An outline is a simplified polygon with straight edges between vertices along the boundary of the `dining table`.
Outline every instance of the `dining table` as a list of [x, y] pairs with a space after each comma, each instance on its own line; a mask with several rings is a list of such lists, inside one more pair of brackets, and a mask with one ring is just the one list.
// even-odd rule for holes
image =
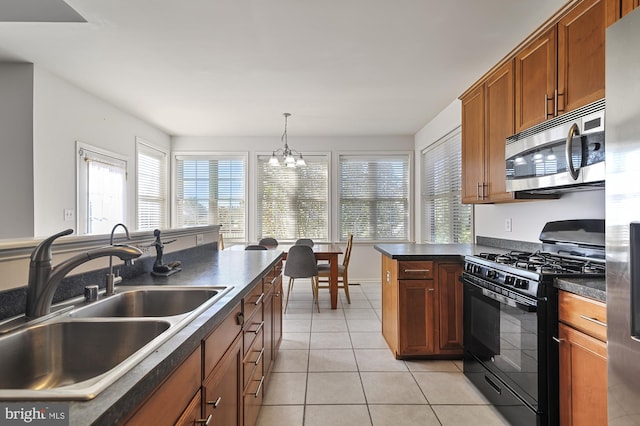
[[[331, 309], [337, 309], [338, 293], [338, 256], [343, 253], [343, 252], [339, 244], [329, 243], [315, 243], [312, 247], [317, 261], [328, 261], [330, 268], [329, 285], [331, 304]], [[281, 244], [274, 247], [267, 247], [268, 250], [279, 250], [283, 251], [283, 260], [285, 260], [289, 249], [294, 244]], [[246, 246], [240, 245], [235, 245], [228, 248], [227, 250], [241, 250]]]

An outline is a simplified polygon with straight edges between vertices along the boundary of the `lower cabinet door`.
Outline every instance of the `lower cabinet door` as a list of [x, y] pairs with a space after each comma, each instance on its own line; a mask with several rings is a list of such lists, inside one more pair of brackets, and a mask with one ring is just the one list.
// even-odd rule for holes
[[606, 343], [585, 334], [560, 322], [559, 327], [560, 384], [560, 424], [565, 425], [606, 425], [608, 421], [607, 414], [607, 354]]
[[436, 303], [436, 294], [434, 280], [399, 280], [399, 306], [400, 354], [405, 356], [431, 354], [435, 353]]
[[211, 425], [211, 419], [205, 418], [202, 417], [202, 405], [201, 394], [197, 393], [194, 397], [189, 405], [181, 416], [176, 423], [176, 425], [183, 426], [191, 426], [201, 424], [207, 424]]
[[204, 408], [204, 418], [207, 419], [211, 416], [210, 425], [240, 425], [240, 407], [242, 387], [241, 382], [242, 356], [242, 341], [240, 336], [238, 336], [225, 356], [211, 373], [209, 377], [205, 380], [203, 388]]

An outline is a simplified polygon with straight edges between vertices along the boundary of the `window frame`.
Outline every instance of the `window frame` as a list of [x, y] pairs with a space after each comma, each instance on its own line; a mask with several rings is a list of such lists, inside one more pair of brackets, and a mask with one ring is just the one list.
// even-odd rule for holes
[[[333, 164], [332, 152], [328, 151], [311, 151], [305, 150], [304, 155], [305, 159], [312, 157], [317, 157], [321, 156], [326, 158], [327, 164], [327, 239], [319, 239], [315, 241], [325, 242], [332, 241], [333, 233], [332, 220], [333, 202], [332, 198], [333, 190], [333, 181], [335, 181], [333, 174]], [[252, 222], [254, 225], [251, 235], [253, 240], [258, 241], [260, 237], [258, 234], [261, 227], [258, 209], [259, 201], [258, 187], [259, 187], [258, 181], [259, 177], [260, 157], [271, 157], [272, 151], [255, 151], [252, 161], [253, 177], [252, 182], [254, 190], [254, 194], [251, 199], [255, 204], [255, 208], [253, 208], [251, 213], [254, 217]], [[294, 242], [295, 240], [282, 239], [275, 236], [279, 242]], [[279, 167], [285, 167], [282, 163]]]
[[[457, 139], [460, 144], [460, 156], [461, 156], [462, 137], [461, 130], [461, 125], [446, 133], [432, 143], [420, 150], [419, 164], [421, 189], [419, 194], [420, 212], [420, 239], [422, 243], [435, 243], [428, 234], [430, 229], [427, 217], [428, 213], [425, 208], [426, 202], [425, 192], [427, 187], [426, 183], [425, 169], [426, 165], [424, 164], [425, 154], [438, 148], [445, 144]], [[466, 206], [470, 211], [470, 234], [471, 241], [467, 242], [472, 244], [475, 239], [474, 218], [474, 210], [473, 205], [462, 203], [462, 166], [460, 157], [459, 177], [460, 192], [459, 197], [461, 206]], [[451, 226], [450, 233], [451, 240], [455, 240], [455, 229]]]
[[169, 168], [170, 160], [170, 155], [169, 151], [151, 143], [140, 137], [136, 137], [136, 149], [135, 153], [136, 165], [136, 183], [135, 187], [136, 205], [136, 229], [141, 231], [140, 224], [140, 206], [139, 179], [140, 167], [139, 160], [140, 148], [143, 147], [143, 150], [156, 152], [161, 154], [163, 158], [161, 162], [162, 164], [164, 175], [164, 179], [163, 198], [162, 208], [164, 209], [164, 218], [163, 223], [160, 224], [160, 229], [166, 228], [170, 222], [170, 193], [169, 188], [170, 172]]
[[126, 223], [128, 218], [127, 201], [127, 191], [130, 161], [127, 156], [111, 151], [77, 140], [76, 141], [76, 203], [77, 207], [76, 232], [79, 235], [100, 235], [97, 233], [89, 233], [88, 216], [89, 187], [87, 182], [88, 178], [87, 168], [82, 166], [87, 163], [83, 159], [87, 152], [95, 155], [99, 157], [106, 157], [105, 163], [113, 162], [115, 166], [120, 167], [121, 165], [116, 163], [121, 162], [124, 170], [124, 178], [122, 188], [122, 219], [117, 222]]
[[[341, 160], [342, 156], [349, 156], [363, 158], [369, 157], [382, 159], [392, 157], [406, 157], [407, 171], [407, 230], [406, 239], [402, 240], [392, 239], [365, 239], [359, 238], [359, 242], [366, 242], [367, 244], [390, 243], [406, 243], [414, 241], [414, 190], [414, 151], [404, 150], [378, 150], [374, 151], [334, 151], [336, 157], [333, 175], [335, 177], [333, 186], [336, 194], [332, 211], [335, 218], [333, 223], [336, 240], [340, 242], [345, 242], [347, 238], [341, 235], [342, 224], [340, 222], [341, 197], [340, 188], [341, 172], [340, 174]], [[354, 239], [358, 239], [358, 235], [354, 235]]]
[[[249, 190], [249, 179], [250, 169], [248, 152], [244, 151], [229, 152], [221, 151], [176, 151], [171, 153], [171, 226], [178, 229], [177, 198], [178, 171], [177, 162], [179, 157], [187, 157], [200, 160], [242, 160], [245, 166], [244, 175], [244, 230], [245, 238], [242, 240], [225, 236], [225, 242], [246, 242], [250, 235], [249, 222], [250, 209], [249, 206], [250, 195]], [[225, 232], [224, 225], [219, 232], [224, 235]], [[225, 224], [210, 224], [208, 225], [223, 225]]]

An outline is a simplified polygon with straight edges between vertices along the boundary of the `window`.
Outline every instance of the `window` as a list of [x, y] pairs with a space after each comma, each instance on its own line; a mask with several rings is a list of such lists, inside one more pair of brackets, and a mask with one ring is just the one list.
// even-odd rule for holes
[[126, 195], [127, 161], [121, 156], [78, 142], [77, 147], [78, 156], [77, 168], [78, 190], [78, 234], [109, 234], [114, 225], [125, 222], [126, 209], [125, 205]]
[[346, 240], [349, 233], [353, 234], [355, 238], [361, 241], [409, 241], [410, 201], [410, 154], [389, 153], [377, 155], [339, 155], [339, 235], [341, 240]]
[[292, 168], [281, 166], [275, 167], [268, 164], [270, 156], [258, 156], [257, 165], [257, 238], [274, 237], [279, 240], [295, 240], [299, 238], [310, 238], [316, 240], [328, 240], [328, 155], [305, 155], [306, 167]]
[[137, 230], [146, 230], [161, 229], [166, 227], [167, 219], [167, 185], [166, 181], [167, 171], [167, 154], [151, 146], [138, 138], [137, 140]]
[[175, 160], [176, 170], [176, 227], [184, 227], [210, 225], [221, 225], [221, 232], [225, 235], [225, 240], [245, 241], [246, 207], [246, 157], [237, 155], [214, 156], [196, 155], [178, 155]]
[[442, 243], [472, 243], [473, 234], [472, 225], [473, 219], [471, 205], [462, 204], [461, 199], [462, 186], [461, 169], [461, 138], [460, 127], [422, 151], [422, 238], [423, 242]]

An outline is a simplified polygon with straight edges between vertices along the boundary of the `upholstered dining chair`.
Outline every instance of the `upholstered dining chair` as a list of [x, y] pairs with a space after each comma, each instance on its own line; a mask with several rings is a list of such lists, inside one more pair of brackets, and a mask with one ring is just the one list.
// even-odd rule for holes
[[258, 244], [265, 247], [269, 248], [270, 247], [274, 248], [278, 246], [278, 241], [274, 238], [269, 237], [265, 237], [260, 240]]
[[301, 238], [297, 240], [296, 239], [295, 245], [305, 245], [311, 247], [315, 246], [314, 245], [314, 243], [312, 239], [306, 238]]
[[[350, 304], [350, 298], [348, 285], [348, 267], [350, 259], [353, 240], [353, 234], [349, 234], [342, 264], [338, 266], [338, 287], [343, 289], [348, 303]], [[318, 267], [318, 288], [321, 289], [329, 288], [330, 266], [329, 264], [319, 264]]]
[[245, 248], [245, 250], [267, 250], [267, 247], [261, 245], [257, 245], [253, 244], [255, 245], [247, 245]]
[[284, 275], [289, 277], [288, 289], [285, 303], [284, 312], [286, 312], [290, 295], [292, 291], [295, 278], [310, 278], [311, 280], [313, 297], [319, 313], [318, 292], [317, 288], [318, 282], [318, 267], [313, 249], [311, 247], [303, 245], [293, 245], [288, 251], [284, 268]]

